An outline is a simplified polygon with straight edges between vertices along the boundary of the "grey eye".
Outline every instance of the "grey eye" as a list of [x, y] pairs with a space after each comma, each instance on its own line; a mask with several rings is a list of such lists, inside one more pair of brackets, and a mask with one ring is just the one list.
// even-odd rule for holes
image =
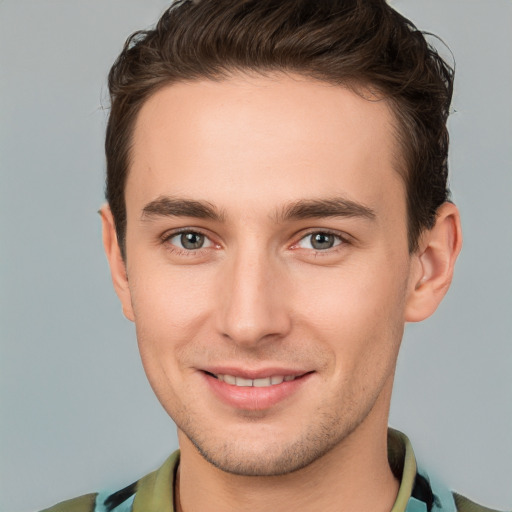
[[336, 237], [334, 235], [326, 233], [315, 233], [310, 236], [310, 242], [312, 247], [317, 250], [323, 250], [328, 249], [334, 246], [336, 241]]
[[305, 249], [311, 249], [320, 251], [323, 250], [327, 250], [341, 244], [342, 240], [340, 236], [326, 232], [315, 232], [309, 234], [303, 238], [299, 241], [298, 246]]
[[197, 231], [185, 231], [185, 230], [164, 238], [165, 244], [169, 244], [181, 250], [183, 255], [186, 255], [188, 250], [191, 255], [195, 254], [191, 251], [206, 249], [215, 247], [215, 245], [208, 236]]
[[193, 232], [188, 232], [179, 234], [179, 240], [181, 245], [184, 249], [191, 250], [202, 248], [205, 242], [205, 236], [199, 233]]

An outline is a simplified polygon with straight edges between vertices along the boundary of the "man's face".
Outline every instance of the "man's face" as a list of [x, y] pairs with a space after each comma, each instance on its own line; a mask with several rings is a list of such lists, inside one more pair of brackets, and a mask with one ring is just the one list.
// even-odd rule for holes
[[285, 473], [307, 465], [339, 445], [360, 426], [385, 426], [395, 364], [403, 329], [411, 283], [411, 258], [408, 252], [405, 187], [397, 171], [397, 152], [392, 115], [386, 102], [366, 100], [347, 89], [301, 78], [276, 75], [269, 77], [235, 77], [219, 82], [204, 81], [170, 86], [153, 95], [142, 108], [135, 127], [132, 161], [126, 187], [128, 299], [124, 298], [126, 314], [135, 321], [142, 362], [156, 395], [178, 426], [182, 442], [192, 442], [209, 461], [224, 470], [241, 474], [267, 475]]

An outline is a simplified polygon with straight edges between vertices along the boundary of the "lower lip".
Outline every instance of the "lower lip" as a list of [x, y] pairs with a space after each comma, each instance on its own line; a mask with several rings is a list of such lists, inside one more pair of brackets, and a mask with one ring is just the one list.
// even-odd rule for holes
[[246, 410], [263, 410], [268, 409], [295, 394], [299, 389], [310, 378], [311, 373], [306, 374], [291, 381], [284, 381], [280, 384], [262, 387], [244, 387], [228, 384], [208, 374], [203, 372], [203, 375], [212, 392], [224, 402], [233, 407]]

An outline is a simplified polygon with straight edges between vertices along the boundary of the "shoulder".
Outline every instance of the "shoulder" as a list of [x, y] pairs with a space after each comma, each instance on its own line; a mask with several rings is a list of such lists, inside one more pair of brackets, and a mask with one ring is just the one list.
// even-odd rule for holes
[[108, 490], [97, 493], [92, 493], [58, 503], [52, 507], [43, 510], [40, 512], [146, 512], [150, 510], [158, 510], [173, 511], [173, 485], [168, 485], [174, 481], [179, 461], [180, 453], [177, 449], [163, 464], [160, 468], [126, 487], [116, 491]]
[[73, 499], [67, 500], [44, 510], [40, 512], [93, 512], [95, 507], [96, 498], [97, 494], [95, 493], [90, 494], [84, 495]]
[[454, 492], [453, 495], [454, 501], [456, 506], [457, 512], [499, 512], [498, 510], [492, 509], [479, 505], [467, 498]]

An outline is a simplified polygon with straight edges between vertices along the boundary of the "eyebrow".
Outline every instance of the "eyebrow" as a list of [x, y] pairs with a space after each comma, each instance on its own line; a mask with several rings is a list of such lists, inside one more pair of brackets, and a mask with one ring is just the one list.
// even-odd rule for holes
[[326, 199], [309, 199], [299, 200], [288, 205], [277, 215], [276, 221], [299, 220], [311, 218], [336, 217], [357, 217], [375, 221], [376, 215], [374, 210], [360, 203], [341, 197], [335, 197]]
[[[374, 210], [364, 205], [342, 197], [324, 199], [303, 199], [290, 203], [280, 210], [274, 217], [275, 223], [313, 218], [336, 217], [356, 217], [374, 220], [376, 216]], [[212, 204], [206, 201], [194, 200], [161, 196], [144, 206], [141, 216], [142, 220], [158, 217], [190, 217], [213, 220], [219, 222], [225, 222], [225, 215]]]
[[161, 196], [145, 205], [142, 211], [141, 218], [143, 221], [147, 218], [162, 217], [191, 217], [212, 220], [222, 222], [225, 216], [222, 212], [216, 209], [214, 205], [205, 201], [191, 200], [179, 198], [175, 198], [166, 196]]

